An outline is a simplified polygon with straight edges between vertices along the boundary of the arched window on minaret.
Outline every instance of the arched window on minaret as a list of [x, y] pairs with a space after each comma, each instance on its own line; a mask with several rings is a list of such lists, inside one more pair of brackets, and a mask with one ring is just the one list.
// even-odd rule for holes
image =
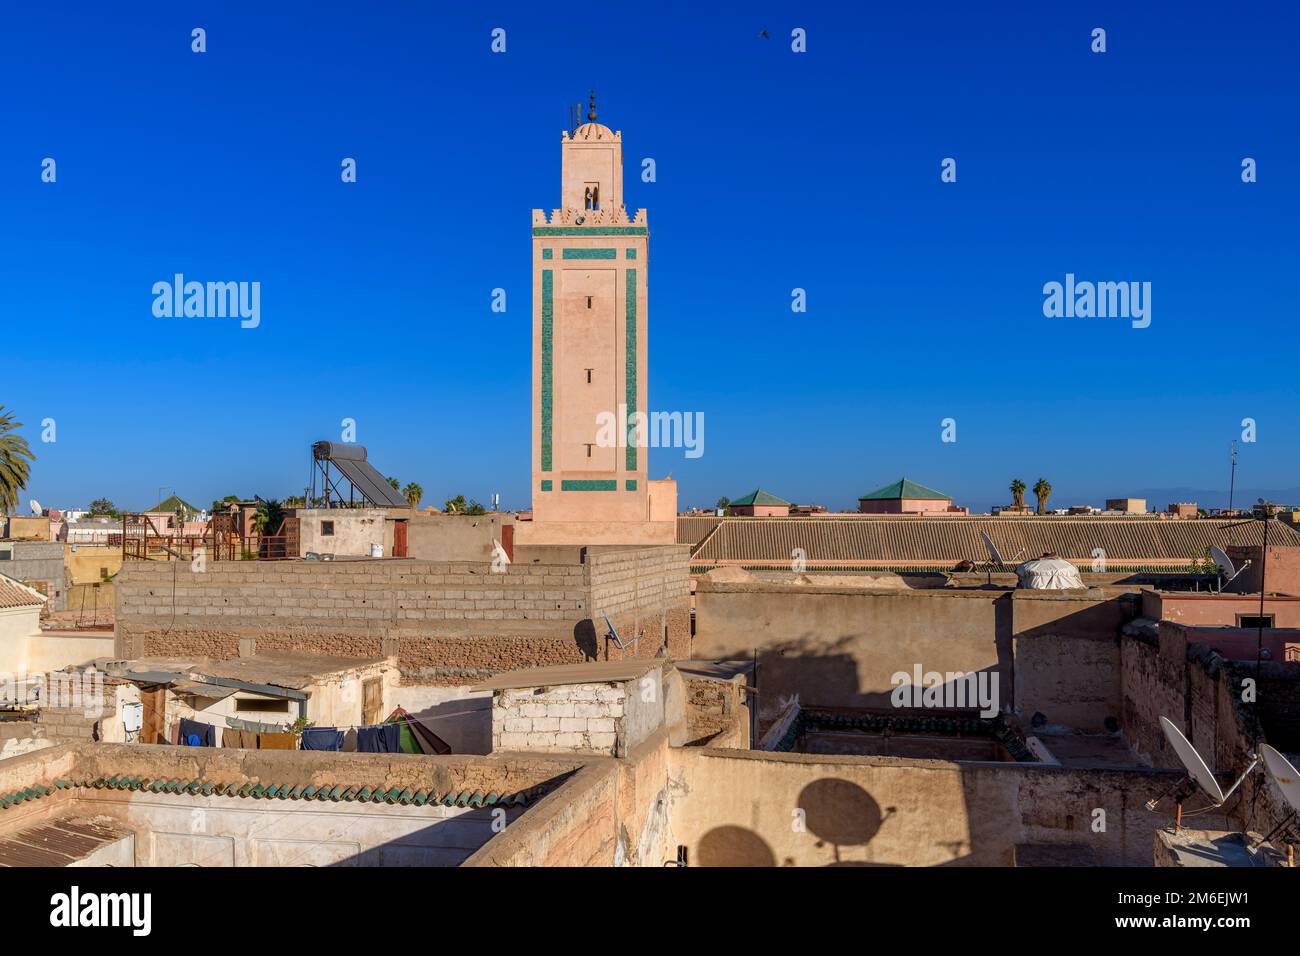
[[599, 210], [600, 206], [599, 201], [599, 186], [597, 185], [592, 187], [592, 195], [591, 208], [594, 210]]
[[593, 209], [593, 192], [592, 187], [588, 186], [585, 189], [585, 198], [584, 207], [587, 211]]

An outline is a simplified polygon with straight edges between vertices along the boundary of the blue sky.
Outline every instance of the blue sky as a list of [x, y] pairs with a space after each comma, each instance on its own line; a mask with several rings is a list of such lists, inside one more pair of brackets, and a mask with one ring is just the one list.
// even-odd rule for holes
[[[981, 510], [1006, 499], [1009, 479], [1048, 477], [1060, 506], [1159, 487], [1226, 487], [1229, 443], [1253, 417], [1259, 440], [1242, 446], [1238, 487], [1295, 487], [1300, 451], [1292, 345], [1297, 314], [1297, 89], [1294, 5], [1100, 4], [619, 4], [591, 5], [176, 2], [9, 6], [0, 29], [0, 311], [8, 345], [0, 401], [21, 419], [38, 455], [28, 493], [57, 508], [103, 496], [139, 508], [173, 490], [200, 505], [227, 493], [281, 497], [302, 489], [312, 440], [335, 437], [348, 416], [381, 471], [420, 483], [435, 504], [454, 494], [528, 507], [530, 418], [530, 210], [558, 204], [560, 147], [568, 106], [596, 88], [601, 121], [624, 132], [627, 206], [649, 209], [650, 408], [705, 413], [705, 455], [653, 451], [650, 475], [674, 474], [683, 507], [763, 487], [792, 500], [850, 507], [857, 495], [905, 475]], [[260, 281], [262, 325], [245, 331], [233, 320], [153, 317], [151, 285], [179, 271], [192, 279]], [[1152, 282], [1152, 323], [1043, 317], [1042, 285], [1070, 272], [1083, 279]], [[357, 158], [358, 183], [340, 182], [341, 158]], [[1242, 157], [1257, 159], [1259, 182], [1241, 183]], [[190, 30], [206, 28], [208, 52], [191, 53]], [[1107, 29], [1107, 53], [1090, 52], [1092, 28]], [[940, 182], [942, 158], [957, 159], [957, 183]], [[57, 160], [57, 183], [39, 181], [43, 157]], [[807, 289], [808, 312], [790, 311], [792, 288]], [[940, 442], [941, 419], [957, 419], [957, 442]], [[656, 159], [657, 182], [639, 180], [641, 158]], [[792, 28], [807, 30], [807, 53], [790, 51]], [[39, 443], [43, 418], [57, 421], [57, 442]], [[494, 27], [506, 29], [507, 53], [489, 51]], [[507, 313], [490, 311], [495, 287], [508, 291]]]

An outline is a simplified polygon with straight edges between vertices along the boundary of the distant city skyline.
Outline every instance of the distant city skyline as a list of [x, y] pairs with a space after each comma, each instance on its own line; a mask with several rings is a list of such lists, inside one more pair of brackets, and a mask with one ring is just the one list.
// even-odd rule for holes
[[[793, 501], [853, 509], [857, 496], [906, 475], [979, 512], [1008, 501], [1010, 479], [1051, 481], [1053, 508], [1131, 494], [1163, 509], [1161, 489], [1206, 489], [1202, 506], [1226, 505], [1230, 446], [1252, 419], [1257, 440], [1240, 444], [1237, 504], [1296, 491], [1300, 446], [1291, 360], [1298, 201], [1291, 7], [1264, 2], [1243, 22], [1184, 5], [1177, 15], [1105, 4], [1088, 14], [1036, 9], [803, 10], [760, 2], [737, 14], [680, 7], [690, 20], [612, 8], [606, 15], [618, 43], [598, 44], [541, 10], [363, 10], [337, 3], [194, 12], [152, 2], [130, 12], [13, 9], [0, 40], [0, 80], [25, 94], [11, 105], [1, 166], [0, 285], [11, 353], [1, 403], [18, 418], [37, 458], [24, 497], [67, 508], [101, 497], [140, 509], [173, 492], [202, 507], [227, 493], [280, 498], [303, 491], [312, 441], [338, 438], [345, 417], [383, 474], [420, 483], [430, 505], [459, 494], [519, 511], [529, 507], [529, 210], [558, 206], [559, 140], [570, 108], [595, 88], [602, 121], [625, 136], [627, 206], [650, 211], [650, 407], [704, 415], [704, 454], [653, 448], [649, 476], [677, 478], [682, 509], [763, 488]], [[199, 282], [259, 283], [259, 319], [159, 317], [154, 286], [179, 274]], [[1150, 282], [1142, 319], [1045, 316], [1045, 283]], [[1090, 30], [1107, 29], [1107, 53], [1090, 52]], [[190, 51], [193, 27], [207, 30], [207, 53]], [[807, 53], [790, 50], [792, 28], [807, 30]], [[507, 52], [491, 53], [492, 29], [507, 30]], [[1257, 161], [1258, 182], [1242, 182], [1243, 159]], [[956, 158], [956, 182], [941, 181], [943, 159]], [[57, 181], [42, 182], [43, 159], [57, 160]], [[344, 159], [356, 158], [356, 183], [340, 179]], [[806, 290], [807, 312], [790, 310], [794, 289]], [[655, 160], [656, 182], [641, 181], [642, 159]]]

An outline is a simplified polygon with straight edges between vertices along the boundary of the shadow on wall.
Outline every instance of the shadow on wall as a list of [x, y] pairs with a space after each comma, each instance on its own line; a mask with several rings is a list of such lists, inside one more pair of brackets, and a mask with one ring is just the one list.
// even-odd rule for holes
[[589, 618], [576, 624], [573, 631], [575, 644], [582, 655], [584, 661], [594, 661], [598, 659], [598, 638], [595, 623]]
[[[878, 834], [885, 819], [897, 811], [893, 806], [882, 809], [875, 799], [861, 787], [850, 781], [837, 778], [822, 778], [804, 787], [791, 814], [791, 826], [795, 832], [806, 832], [815, 836], [817, 849], [830, 848], [834, 860], [826, 866], [895, 866], [841, 859], [841, 849], [865, 846]], [[740, 826], [721, 826], [708, 831], [699, 841], [696, 865], [704, 867], [772, 867], [778, 864], [769, 844], [754, 831]], [[781, 866], [797, 865], [792, 858], [785, 858]]]
[[487, 696], [453, 699], [436, 704], [411, 714], [412, 718], [422, 722], [448, 745], [454, 754], [488, 755], [492, 749], [492, 695]]

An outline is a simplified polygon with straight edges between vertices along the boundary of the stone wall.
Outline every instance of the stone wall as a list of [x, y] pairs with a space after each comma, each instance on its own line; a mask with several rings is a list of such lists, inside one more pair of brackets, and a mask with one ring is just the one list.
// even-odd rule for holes
[[[1130, 747], [1155, 766], [1181, 770], [1181, 764], [1160, 727], [1159, 716], [1167, 717], [1187, 737], [1211, 770], [1223, 779], [1236, 778], [1252, 761], [1256, 742], [1254, 706], [1243, 702], [1244, 681], [1256, 678], [1254, 662], [1240, 663], [1230, 662], [1203, 645], [1188, 646], [1181, 628], [1161, 625], [1158, 638], [1126, 636], [1121, 640], [1122, 670], [1123, 734]], [[1298, 665], [1273, 662], [1260, 669], [1255, 692], [1263, 720], [1258, 740], [1284, 750], [1294, 746], [1294, 710], [1300, 678]], [[1248, 776], [1226, 806], [1235, 827], [1247, 827], [1262, 834], [1271, 830], [1288, 812], [1284, 799], [1266, 773], [1257, 771]]]
[[796, 693], [805, 707], [890, 709], [895, 674], [988, 672], [997, 675], [999, 704], [1009, 704], [1026, 719], [1040, 711], [1051, 723], [1088, 731], [1100, 731], [1119, 711], [1119, 627], [1137, 611], [1130, 599], [1098, 589], [1071, 595], [965, 588], [892, 589], [754, 581], [725, 583], [704, 578], [698, 582], [693, 658], [711, 660], [758, 660], [759, 736]]
[[627, 653], [652, 658], [668, 642], [676, 656], [689, 656], [688, 574], [685, 548], [670, 547], [592, 556], [587, 564], [512, 564], [502, 573], [492, 573], [491, 564], [413, 560], [209, 562], [201, 573], [185, 562], [126, 562], [117, 580], [117, 656], [182, 655], [238, 656], [240, 639], [255, 638], [258, 651], [284, 650], [357, 656], [397, 656], [405, 681], [446, 685], [468, 684], [507, 669], [623, 657], [593, 607], [610, 608], [621, 634], [646, 633]]
[[555, 687], [510, 689], [497, 692], [493, 708], [493, 750], [564, 751], [616, 755], [619, 730], [624, 718], [627, 690], [622, 684], [574, 684]]
[[[678, 795], [671, 808], [671, 843], [687, 846], [692, 866], [827, 866], [831, 865], [964, 866], [1008, 866], [1014, 864], [1019, 848], [1030, 845], [1063, 848], [1101, 865], [1151, 865], [1155, 830], [1172, 822], [1170, 814], [1148, 812], [1143, 803], [1174, 782], [1170, 773], [1150, 770], [1082, 770], [1012, 762], [968, 763], [881, 757], [847, 757], [687, 748], [672, 751], [673, 791]], [[1104, 829], [1093, 828], [1099, 810], [1104, 812]]]

